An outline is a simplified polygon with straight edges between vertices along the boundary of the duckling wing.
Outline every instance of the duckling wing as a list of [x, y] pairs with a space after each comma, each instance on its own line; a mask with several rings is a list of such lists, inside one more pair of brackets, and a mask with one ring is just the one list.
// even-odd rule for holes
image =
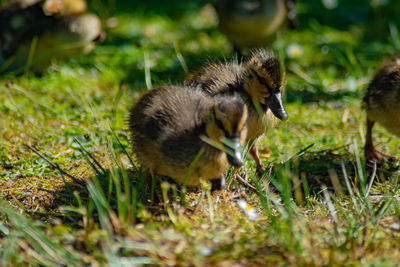
[[190, 86], [193, 86], [203, 91], [212, 96], [232, 93], [236, 92], [240, 92], [241, 80], [244, 71], [242, 65], [237, 63], [231, 62], [232, 63], [220, 64], [213, 64], [205, 67], [201, 69], [197, 72], [192, 74], [186, 81]]
[[170, 164], [174, 164], [178, 163], [181, 165], [189, 166], [191, 162], [195, 159], [196, 156], [200, 151], [203, 145], [203, 144], [199, 137], [196, 133], [192, 132], [192, 133], [180, 135], [181, 136], [171, 136], [163, 141], [161, 148], [163, 153]]
[[204, 144], [199, 137], [205, 132], [205, 120], [209, 113], [212, 103], [211, 99], [204, 94], [198, 91], [186, 88], [178, 93], [168, 104], [169, 119], [167, 123], [163, 125], [163, 135], [158, 138], [160, 138], [161, 150], [166, 157], [186, 164], [190, 164], [198, 153]]
[[185, 88], [175, 87], [171, 87], [173, 86], [154, 89], [141, 98], [132, 110], [130, 117], [130, 126], [132, 131], [133, 139], [137, 150], [150, 150], [150, 145], [154, 151], [148, 153], [159, 153], [162, 158], [166, 161], [175, 162], [190, 163], [199, 151], [202, 143], [199, 138], [199, 135], [202, 130], [203, 124], [212, 101], [207, 99], [203, 93]]
[[396, 59], [386, 62], [378, 68], [378, 70], [374, 78], [370, 84], [365, 95], [364, 100], [365, 104], [375, 105], [379, 105], [384, 106], [386, 101], [387, 102], [391, 100], [398, 101], [400, 100], [400, 59]]

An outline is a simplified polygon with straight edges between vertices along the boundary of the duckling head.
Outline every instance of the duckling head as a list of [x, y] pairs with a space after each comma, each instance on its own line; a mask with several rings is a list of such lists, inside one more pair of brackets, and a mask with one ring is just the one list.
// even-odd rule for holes
[[281, 83], [280, 66], [280, 62], [278, 58], [272, 54], [260, 49], [252, 52], [252, 55], [245, 68], [243, 79], [243, 86], [245, 90], [251, 97], [254, 104], [260, 106], [265, 113], [269, 108], [274, 115], [274, 116], [281, 120], [288, 120], [288, 115], [283, 105], [281, 91], [282, 87]]
[[247, 125], [246, 125], [248, 114], [247, 107], [239, 97], [235, 97], [233, 98], [221, 98], [214, 107], [211, 115], [206, 125], [206, 135], [214, 141], [223, 146], [223, 149], [226, 153], [228, 161], [232, 166], [238, 167], [242, 166], [244, 161], [241, 148], [244, 144], [247, 136]]

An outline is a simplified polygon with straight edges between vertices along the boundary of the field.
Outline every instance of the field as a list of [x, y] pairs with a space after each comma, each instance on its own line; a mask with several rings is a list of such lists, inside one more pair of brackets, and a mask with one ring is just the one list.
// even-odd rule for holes
[[[141, 1], [133, 3], [90, 1], [90, 8], [102, 18], [107, 38], [90, 54], [55, 63], [40, 77], [28, 72], [18, 76], [7, 74], [0, 76], [0, 227], [0, 266], [32, 265], [36, 266], [117, 265], [255, 266], [397, 266], [400, 261], [400, 204], [398, 162], [375, 164], [364, 160], [365, 114], [361, 105], [364, 92], [377, 66], [384, 60], [400, 52], [399, 19], [394, 1], [341, 1], [337, 7], [329, 9], [318, 0], [300, 1], [298, 8], [299, 28], [280, 32], [271, 49], [280, 57], [285, 73], [284, 100], [290, 119], [267, 131], [258, 143], [263, 162], [272, 168], [260, 178], [256, 173], [255, 164], [250, 155], [240, 173], [248, 175], [249, 181], [257, 190], [253, 192], [232, 178], [232, 170], [228, 171], [226, 190], [211, 192], [208, 183], [197, 189], [184, 189], [164, 181], [155, 191], [161, 198], [161, 203], [153, 204], [154, 189], [145, 183], [146, 171], [138, 166], [130, 144], [126, 120], [129, 109], [140, 94], [152, 87], [172, 83], [180, 83], [189, 73], [210, 62], [235, 58], [230, 43], [218, 30], [215, 12], [207, 1], [173, 1], [167, 6], [161, 1]], [[374, 141], [380, 150], [399, 157], [399, 140], [379, 125], [374, 128]], [[329, 4], [337, 1], [322, 1]]]

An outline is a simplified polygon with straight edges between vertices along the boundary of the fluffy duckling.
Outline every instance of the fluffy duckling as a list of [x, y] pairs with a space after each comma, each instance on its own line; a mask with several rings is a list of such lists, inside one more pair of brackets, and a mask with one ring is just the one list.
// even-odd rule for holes
[[[139, 161], [142, 166], [149, 169], [153, 177], [158, 174], [170, 177], [181, 183], [185, 183], [189, 186], [199, 186], [199, 178], [206, 180], [212, 180], [220, 177], [228, 168], [230, 164], [234, 166], [241, 166], [243, 162], [241, 147], [245, 142], [247, 130], [246, 124], [247, 120], [247, 108], [239, 97], [234, 96], [229, 98], [212, 98], [198, 90], [181, 86], [167, 86], [154, 89], [148, 92], [141, 97], [131, 110], [129, 118], [129, 126], [131, 131], [133, 146]], [[187, 179], [190, 166], [198, 154], [200, 155]]]
[[276, 118], [283, 120], [288, 120], [288, 115], [283, 105], [281, 93], [282, 88], [280, 70], [280, 61], [273, 53], [269, 53], [264, 50], [257, 50], [252, 53], [251, 58], [244, 64], [233, 62], [222, 64], [215, 64], [207, 66], [189, 76], [186, 82], [191, 86], [199, 86], [203, 91], [212, 96], [222, 97], [237, 94], [242, 98], [248, 108], [249, 116], [247, 124], [248, 128], [247, 140], [251, 143], [250, 153], [255, 159], [260, 171], [265, 169], [258, 155], [256, 144], [257, 138], [263, 134], [268, 127], [273, 127], [276, 123]]
[[377, 121], [380, 124], [393, 134], [400, 137], [400, 58], [394, 58], [382, 64], [378, 69], [375, 76], [369, 86], [363, 101], [367, 112], [367, 128], [365, 150], [366, 159], [373, 159], [381, 161], [385, 158], [394, 158], [393, 156], [383, 153], [375, 148], [372, 141], [372, 128]]
[[101, 36], [101, 24], [99, 18], [93, 14], [85, 13], [87, 3], [83, 0], [58, 0], [36, 1], [19, 0], [11, 2], [0, 9], [0, 72], [5, 71], [14, 71], [18, 73], [30, 66], [35, 73], [40, 74], [48, 67], [54, 58], [61, 60], [79, 54], [90, 52], [94, 47], [94, 40]]
[[271, 44], [275, 40], [277, 31], [289, 21], [290, 26], [294, 28], [296, 24], [296, 20], [294, 0], [219, 0], [215, 5], [219, 19], [219, 28], [233, 44], [237, 52], [240, 52], [240, 48], [249, 48], [260, 47]]

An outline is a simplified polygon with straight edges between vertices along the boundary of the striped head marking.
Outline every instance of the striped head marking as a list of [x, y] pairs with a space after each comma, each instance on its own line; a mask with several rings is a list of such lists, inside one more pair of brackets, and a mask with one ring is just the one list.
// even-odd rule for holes
[[240, 98], [233, 97], [235, 98], [220, 98], [218, 103], [214, 107], [211, 118], [206, 128], [207, 136], [225, 147], [223, 150], [226, 154], [228, 162], [234, 166], [238, 167], [243, 165], [243, 154], [241, 148], [244, 144], [247, 136], [247, 125], [246, 125], [248, 114], [247, 107]]
[[235, 136], [240, 136], [246, 125], [248, 114], [246, 105], [239, 99], [229, 99], [227, 100], [223, 100], [216, 105], [214, 109], [214, 120], [215, 124], [219, 130], [223, 133], [223, 136], [227, 138]]
[[265, 113], [269, 108], [278, 119], [286, 120], [288, 116], [282, 104], [281, 91], [282, 86], [281, 82], [280, 65], [280, 61], [274, 54], [261, 50], [255, 50], [247, 64], [243, 79], [244, 79], [244, 88], [254, 101], [260, 105]]

